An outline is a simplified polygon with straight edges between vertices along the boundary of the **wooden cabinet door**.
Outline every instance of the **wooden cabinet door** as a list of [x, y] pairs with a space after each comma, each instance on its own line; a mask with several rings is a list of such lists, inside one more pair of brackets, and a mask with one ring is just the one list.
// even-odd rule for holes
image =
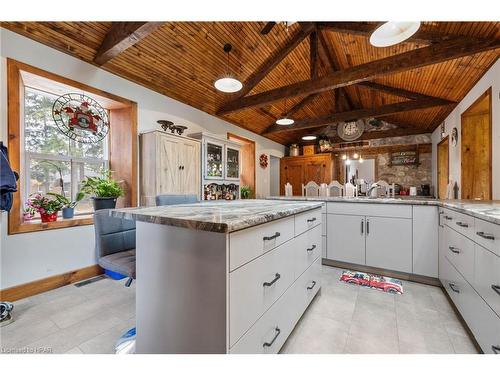
[[327, 251], [326, 258], [333, 260], [357, 264], [365, 265], [365, 239], [364, 228], [365, 216], [349, 215], [327, 214]]
[[412, 273], [412, 219], [398, 218], [374, 217], [367, 216], [366, 219], [366, 265], [385, 269]]
[[317, 183], [317, 184], [321, 184], [323, 181], [324, 173], [324, 169], [322, 161], [309, 161], [311, 162], [306, 162], [305, 167], [304, 175], [305, 181], [304, 179], [304, 184], [306, 184], [311, 181], [313, 181]]
[[302, 196], [302, 185], [304, 178], [304, 167], [302, 162], [291, 161], [282, 161], [281, 166], [281, 176], [280, 180], [281, 184], [280, 189], [282, 195], [284, 195], [284, 185], [289, 182], [292, 186], [293, 194], [295, 196]]
[[157, 179], [157, 194], [163, 194], [178, 193], [180, 192], [179, 187], [180, 183], [179, 178], [179, 145], [178, 141], [160, 135], [158, 142], [159, 151], [158, 149], [160, 163], [158, 164]]
[[194, 142], [181, 142], [179, 145], [179, 165], [181, 168], [179, 171], [179, 192], [183, 194], [196, 194], [199, 198], [200, 194], [200, 186], [201, 173], [200, 168], [201, 164], [200, 155], [200, 145]]

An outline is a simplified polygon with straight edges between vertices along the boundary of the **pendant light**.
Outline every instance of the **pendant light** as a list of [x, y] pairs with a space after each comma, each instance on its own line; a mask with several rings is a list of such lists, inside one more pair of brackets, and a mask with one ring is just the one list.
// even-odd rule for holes
[[302, 137], [302, 140], [307, 141], [312, 141], [317, 139], [317, 136], [315, 135], [306, 135]]
[[410, 37], [417, 32], [420, 27], [420, 22], [400, 22], [390, 21], [385, 23], [380, 26], [371, 34], [370, 38], [370, 42], [373, 46], [378, 47], [386, 47], [394, 45], [402, 42]]
[[220, 91], [226, 93], [234, 93], [240, 91], [243, 87], [242, 83], [231, 74], [229, 68], [229, 55], [232, 48], [231, 44], [228, 43], [224, 45], [224, 51], [227, 55], [226, 74], [215, 81], [214, 84], [215, 88]]
[[285, 97], [285, 112], [283, 116], [278, 119], [277, 119], [275, 123], [278, 125], [284, 126], [288, 126], [293, 125], [295, 121], [287, 116], [287, 100]]

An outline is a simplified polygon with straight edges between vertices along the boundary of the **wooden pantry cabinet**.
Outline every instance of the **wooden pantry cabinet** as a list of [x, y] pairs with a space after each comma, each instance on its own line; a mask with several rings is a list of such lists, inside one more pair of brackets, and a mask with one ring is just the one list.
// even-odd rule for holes
[[164, 194], [196, 194], [199, 198], [201, 189], [200, 141], [159, 131], [153, 131], [140, 135], [141, 158], [140, 163], [140, 202], [141, 206], [155, 206], [155, 195]]
[[302, 196], [302, 184], [306, 185], [309, 181], [313, 181], [319, 184], [324, 183], [329, 183], [337, 177], [334, 174], [334, 160], [332, 154], [319, 154], [317, 155], [312, 155], [289, 157], [285, 157], [280, 160], [280, 194], [284, 196], [284, 187], [286, 183], [291, 183], [293, 190], [293, 195], [298, 196]]

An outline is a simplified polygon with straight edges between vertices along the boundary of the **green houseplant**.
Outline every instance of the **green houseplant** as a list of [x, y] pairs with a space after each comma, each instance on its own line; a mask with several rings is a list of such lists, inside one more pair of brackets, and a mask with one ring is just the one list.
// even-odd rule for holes
[[70, 219], [74, 217], [74, 209], [78, 203], [80, 201], [84, 198], [85, 194], [83, 192], [79, 192], [76, 197], [75, 201], [72, 201], [63, 195], [56, 193], [51, 193], [53, 192], [46, 194], [53, 196], [55, 200], [59, 201], [62, 205], [62, 215], [64, 219]]
[[111, 176], [111, 171], [106, 171], [101, 176], [91, 177], [87, 177], [83, 180], [80, 192], [86, 195], [91, 196], [93, 200], [94, 210], [113, 208], [116, 207], [117, 198], [124, 195], [124, 191], [120, 184], [122, 182], [114, 180]]
[[62, 203], [58, 200], [51, 197], [45, 196], [39, 193], [33, 195], [27, 200], [26, 205], [31, 212], [37, 212], [40, 214], [42, 223], [52, 222], [57, 220], [58, 211], [63, 207]]
[[250, 187], [248, 186], [242, 186], [240, 189], [240, 194], [242, 199], [249, 199], [252, 193], [252, 191]]

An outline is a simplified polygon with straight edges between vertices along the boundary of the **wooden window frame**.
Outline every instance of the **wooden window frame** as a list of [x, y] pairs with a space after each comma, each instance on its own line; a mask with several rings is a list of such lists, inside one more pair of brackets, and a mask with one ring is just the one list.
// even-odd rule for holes
[[[7, 63], [7, 73], [8, 143], [10, 164], [13, 170], [19, 173], [23, 170], [21, 156], [24, 150], [22, 142], [22, 106], [23, 102], [21, 96], [24, 87], [21, 72], [25, 72], [105, 98], [120, 103], [120, 109], [110, 109], [110, 125], [108, 153], [109, 167], [114, 173], [116, 179], [123, 180], [126, 186], [126, 195], [118, 200], [117, 207], [133, 207], [137, 205], [137, 103], [78, 82], [8, 58]], [[18, 185], [18, 191], [13, 194], [13, 205], [8, 218], [8, 235], [54, 229], [58, 229], [93, 224], [93, 214], [80, 215], [71, 219], [59, 219], [55, 222], [43, 223], [38, 221], [30, 222], [23, 222], [22, 211], [22, 198], [25, 184], [21, 181]]]

